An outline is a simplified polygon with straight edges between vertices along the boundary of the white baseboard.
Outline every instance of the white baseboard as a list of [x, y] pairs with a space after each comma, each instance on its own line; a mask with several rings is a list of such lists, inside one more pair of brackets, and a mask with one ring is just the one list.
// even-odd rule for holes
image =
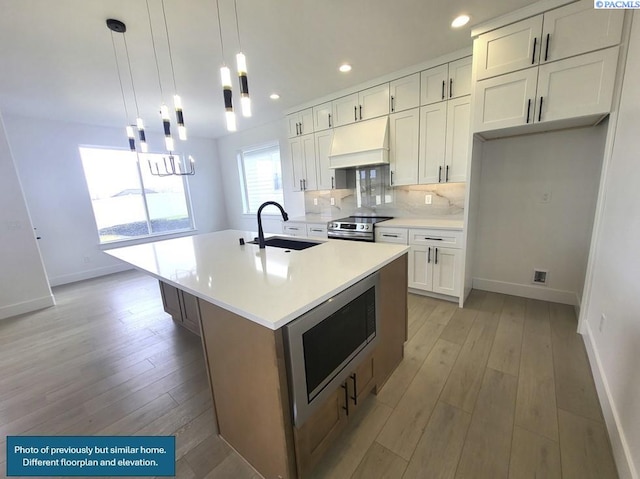
[[635, 468], [632, 456], [617, 409], [613, 400], [606, 376], [603, 370], [601, 361], [593, 338], [593, 334], [589, 323], [586, 322], [585, 332], [584, 336], [586, 349], [603, 413], [620, 479], [639, 479], [638, 473]]
[[73, 273], [49, 278], [50, 286], [56, 286], [94, 278], [133, 269], [131, 265], [124, 263], [122, 264], [82, 271], [77, 273]]
[[55, 301], [53, 295], [44, 296], [44, 297], [0, 307], [0, 320], [46, 308], [55, 305]]
[[436, 298], [436, 299], [440, 299], [456, 303], [460, 302], [458, 296], [453, 296], [445, 295], [433, 292], [426, 291], [409, 287], [408, 289], [409, 293], [413, 293], [413, 294]]
[[481, 278], [473, 278], [473, 288], [486, 291], [499, 293], [565, 304], [576, 305], [577, 297], [576, 293], [571, 291], [557, 290], [541, 286], [517, 284]]

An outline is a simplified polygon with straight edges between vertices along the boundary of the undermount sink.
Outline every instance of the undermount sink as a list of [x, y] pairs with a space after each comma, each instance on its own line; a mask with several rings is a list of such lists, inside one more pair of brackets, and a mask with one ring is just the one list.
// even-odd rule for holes
[[[276, 237], [265, 238], [265, 245], [275, 247], [293, 250], [302, 250], [318, 245], [322, 243], [321, 241], [305, 240], [296, 240], [288, 238], [280, 237], [276, 236]], [[253, 244], [258, 244], [258, 240], [256, 239], [249, 243]]]

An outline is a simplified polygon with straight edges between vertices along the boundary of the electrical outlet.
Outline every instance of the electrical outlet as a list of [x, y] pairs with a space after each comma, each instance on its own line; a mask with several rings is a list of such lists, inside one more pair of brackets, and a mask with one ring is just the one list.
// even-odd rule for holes
[[314, 198], [313, 201], [314, 205], [317, 206], [318, 204], [318, 198]]
[[332, 197], [331, 196], [330, 201], [331, 206], [335, 206], [335, 199], [336, 198]]
[[425, 197], [425, 205], [431, 205], [432, 203], [432, 195], [430, 194], [426, 194]]
[[601, 316], [599, 326], [599, 331], [602, 332], [603, 330], [604, 324], [606, 321], [606, 317], [604, 313], [602, 313]]

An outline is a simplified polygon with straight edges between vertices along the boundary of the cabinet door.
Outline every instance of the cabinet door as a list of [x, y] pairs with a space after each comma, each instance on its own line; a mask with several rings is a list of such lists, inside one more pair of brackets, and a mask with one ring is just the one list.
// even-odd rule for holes
[[420, 105], [426, 105], [443, 101], [447, 98], [447, 84], [449, 76], [448, 73], [448, 64], [444, 64], [421, 72], [421, 92]]
[[390, 174], [390, 181], [392, 186], [418, 184], [419, 123], [419, 108], [415, 109], [393, 114], [389, 116], [390, 122], [389, 152]]
[[608, 49], [599, 51], [543, 65], [539, 69], [537, 104], [535, 120], [543, 122], [568, 118], [608, 113], [610, 111], [618, 56], [618, 46]]
[[472, 62], [472, 58], [471, 56], [449, 63], [449, 69], [448, 99], [471, 95], [471, 82]]
[[409, 287], [428, 291], [432, 291], [433, 287], [432, 278], [432, 264], [435, 247], [418, 245], [411, 245], [409, 252], [409, 263], [408, 272], [409, 276], [408, 283]]
[[181, 291], [183, 310], [183, 325], [196, 334], [200, 335], [200, 311], [197, 297], [183, 291]]
[[315, 140], [315, 152], [317, 172], [317, 189], [322, 190], [326, 190], [333, 189], [335, 186], [334, 169], [329, 168], [329, 157], [333, 135], [333, 130], [327, 130], [314, 134]]
[[328, 129], [332, 127], [332, 102], [328, 102], [321, 105], [315, 106], [313, 108], [313, 114], [314, 130], [316, 132]]
[[303, 146], [302, 137], [289, 139], [290, 158], [292, 163], [293, 183], [293, 191], [303, 191], [303, 181], [305, 178], [305, 166]]
[[411, 75], [395, 80], [390, 83], [390, 109], [391, 113], [402, 111], [418, 107], [420, 103], [420, 73], [416, 73]]
[[313, 112], [312, 107], [308, 109], [304, 110], [299, 113], [300, 129], [300, 134], [303, 135], [313, 133]]
[[474, 131], [478, 132], [487, 131], [521, 125], [533, 122], [533, 117], [535, 110], [535, 99], [538, 68], [536, 67], [477, 82], [475, 88]]
[[299, 114], [295, 113], [287, 116], [288, 134], [288, 138], [293, 138], [300, 135], [300, 129]]
[[317, 181], [315, 147], [314, 135], [312, 134], [301, 136], [304, 165], [305, 163], [304, 169], [305, 175], [303, 181], [303, 188], [305, 191], [310, 190], [318, 190]]
[[354, 94], [339, 98], [332, 101], [332, 106], [333, 116], [332, 118], [334, 127], [342, 126], [348, 124], [353, 123], [358, 119], [357, 115], [358, 111], [358, 94], [354, 92]]
[[466, 182], [470, 137], [470, 96], [466, 96], [447, 101], [447, 108], [446, 148], [444, 166], [444, 182]]
[[474, 41], [474, 58], [476, 58], [476, 79], [480, 80], [526, 68], [538, 63], [540, 49], [543, 16], [539, 15], [481, 35]]
[[172, 316], [173, 319], [179, 322], [182, 322], [182, 312], [180, 303], [179, 290], [175, 287], [161, 281], [159, 281], [160, 288], [164, 311]]
[[366, 90], [359, 92], [359, 107], [358, 116], [359, 120], [364, 120], [378, 117], [388, 115], [390, 106], [389, 93], [389, 84], [385, 82], [385, 84], [370, 88]]
[[374, 357], [372, 353], [363, 360], [363, 361], [347, 379], [347, 385], [349, 389], [349, 415], [354, 414], [363, 403], [375, 385], [375, 380]]
[[620, 42], [624, 15], [624, 10], [615, 10], [595, 9], [592, 1], [584, 0], [545, 13], [542, 39], [543, 45], [540, 62], [554, 61], [616, 45]]
[[432, 291], [436, 293], [444, 294], [452, 296], [459, 296], [460, 278], [460, 266], [461, 250], [446, 248], [436, 247], [432, 248], [433, 274]]
[[447, 113], [447, 102], [439, 102], [426, 106], [420, 107], [420, 131], [419, 162], [418, 171], [420, 184], [429, 184], [438, 183], [444, 180], [444, 172], [442, 171], [444, 167], [446, 135]]

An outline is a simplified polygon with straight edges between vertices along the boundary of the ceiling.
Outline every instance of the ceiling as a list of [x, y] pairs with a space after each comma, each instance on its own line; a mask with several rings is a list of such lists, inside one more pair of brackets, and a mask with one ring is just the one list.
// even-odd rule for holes
[[[238, 118], [238, 129], [243, 130], [269, 122], [283, 115], [284, 110], [372, 79], [471, 45], [471, 26], [535, 2], [523, 0], [237, 0], [240, 39], [247, 58], [249, 86], [254, 114], [250, 119]], [[116, 127], [125, 125], [123, 101], [118, 79], [111, 35], [104, 22], [108, 18], [119, 19], [127, 24], [126, 35], [139, 110], [149, 130], [162, 130], [158, 112], [161, 99], [145, 0], [0, 0], [0, 112], [6, 114]], [[222, 61], [215, 0], [164, 0], [177, 89], [183, 99], [185, 122], [191, 136], [215, 138], [226, 134], [219, 71]], [[158, 55], [161, 83], [168, 105], [174, 91], [160, 0], [148, 0]], [[226, 62], [233, 69], [238, 48], [233, 0], [219, 0]], [[115, 34], [116, 47], [123, 70], [124, 91], [131, 121], [136, 116], [121, 35]], [[450, 29], [450, 21], [461, 12], [472, 16], [471, 24], [459, 30]], [[337, 67], [344, 62], [352, 63], [354, 69], [348, 74], [339, 73]], [[278, 92], [282, 97], [277, 101], [268, 99], [271, 92]], [[233, 96], [238, 107], [236, 82]]]

